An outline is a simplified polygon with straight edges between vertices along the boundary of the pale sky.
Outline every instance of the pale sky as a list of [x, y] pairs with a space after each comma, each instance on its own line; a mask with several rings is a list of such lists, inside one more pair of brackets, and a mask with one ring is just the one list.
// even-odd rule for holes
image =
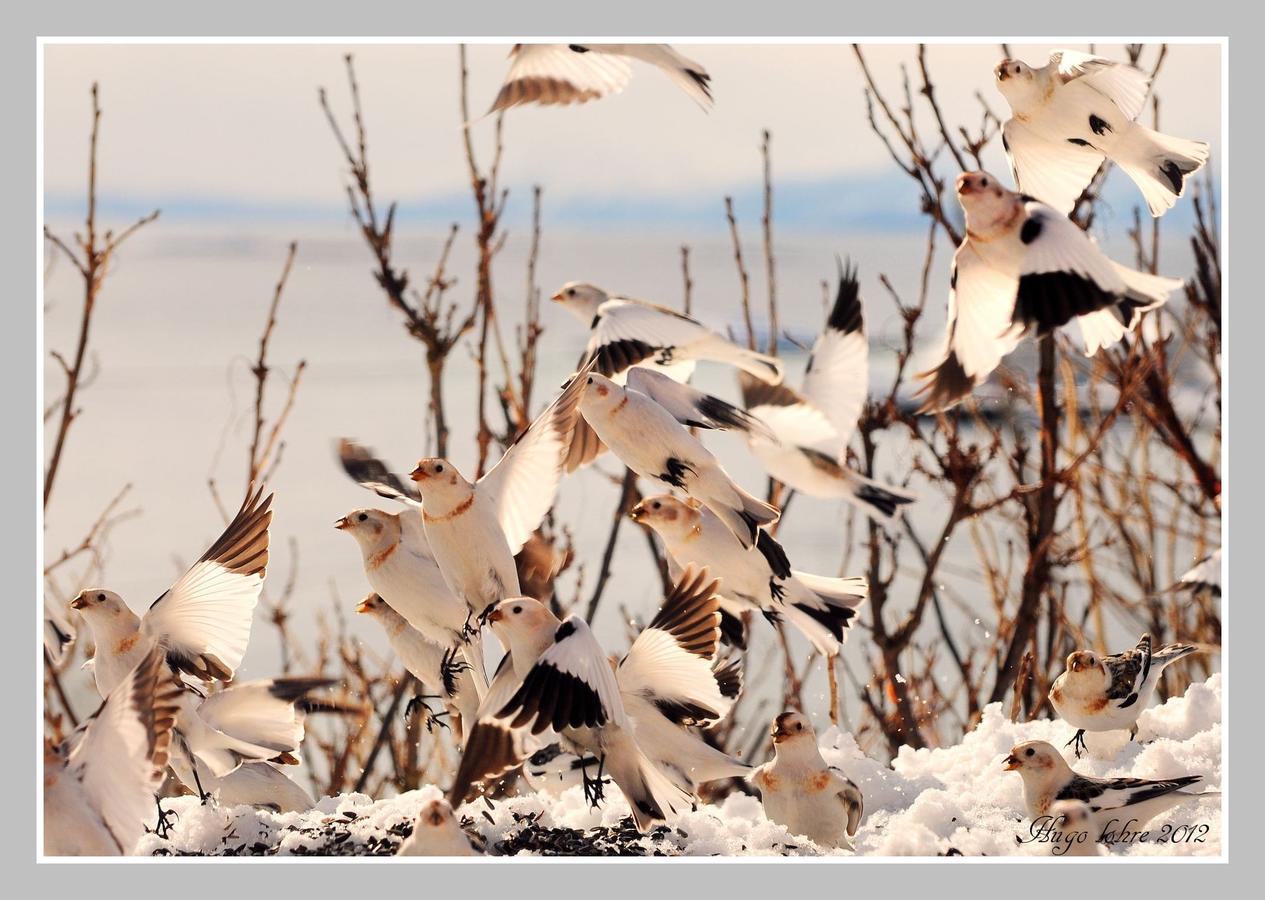
[[[324, 85], [345, 121], [349, 107], [341, 54], [354, 49], [369, 130], [372, 173], [381, 196], [408, 199], [465, 194], [467, 183], [459, 130], [457, 49], [450, 45], [408, 46], [54, 45], [45, 49], [45, 184], [50, 201], [75, 202], [83, 193], [89, 83], [100, 80], [105, 111], [101, 151], [101, 186], [106, 202], [164, 206], [176, 210], [250, 210], [342, 210], [343, 164], [317, 104], [317, 87]], [[758, 181], [760, 131], [773, 130], [775, 177], [786, 185], [854, 180], [863, 187], [876, 175], [900, 178], [865, 122], [861, 73], [848, 46], [681, 44], [679, 50], [703, 64], [712, 75], [717, 106], [706, 115], [661, 74], [639, 63], [624, 94], [580, 107], [516, 109], [507, 114], [504, 182], [524, 197], [532, 183], [542, 183], [551, 198], [587, 206], [623, 196], [670, 210], [699, 196], [749, 189]], [[1179, 135], [1211, 141], [1218, 159], [1220, 130], [1220, 47], [1175, 44], [1156, 82], [1162, 100], [1161, 125]], [[990, 75], [1002, 51], [991, 45], [930, 47], [930, 67], [948, 120], [978, 126], [978, 90], [998, 114], [1006, 111]], [[472, 113], [486, 110], [506, 70], [508, 45], [482, 45], [469, 49]], [[917, 68], [911, 46], [868, 46], [870, 68], [897, 100], [900, 61]], [[1013, 46], [1016, 57], [1043, 62], [1050, 46]], [[475, 127], [484, 160], [490, 153], [491, 119]], [[1122, 58], [1122, 48], [1103, 44], [1097, 52]], [[1005, 168], [998, 152], [990, 167]]]

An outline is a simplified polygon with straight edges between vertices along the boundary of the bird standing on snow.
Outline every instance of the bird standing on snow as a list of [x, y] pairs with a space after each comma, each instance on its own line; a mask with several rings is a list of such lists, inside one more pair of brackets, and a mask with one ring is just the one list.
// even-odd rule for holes
[[1133, 66], [1075, 51], [1063, 50], [1052, 53], [1046, 66], [1035, 69], [1018, 60], [1005, 59], [994, 68], [996, 84], [1011, 108], [1012, 118], [1003, 124], [1003, 141], [1018, 188], [1067, 215], [1106, 159], [1115, 163], [1134, 181], [1147, 201], [1152, 216], [1159, 217], [1183, 194], [1188, 177], [1205, 165], [1210, 153], [1206, 142], [1178, 139], [1146, 128], [1135, 121], [1142, 110], [1150, 88], [1150, 78]]
[[1006, 771], [1018, 771], [1023, 780], [1024, 799], [1028, 816], [1033, 819], [1050, 814], [1051, 807], [1056, 801], [1079, 800], [1089, 805], [1095, 830], [1099, 834], [1114, 818], [1120, 826], [1133, 819], [1137, 820], [1136, 827], [1140, 828], [1157, 815], [1187, 800], [1212, 794], [1194, 794], [1181, 790], [1202, 781], [1203, 775], [1181, 776], [1173, 779], [1155, 780], [1126, 777], [1101, 779], [1080, 775], [1073, 771], [1058, 751], [1046, 741], [1032, 741], [1015, 746], [1004, 761]]
[[777, 509], [751, 495], [735, 483], [712, 454], [687, 429], [686, 425], [710, 427], [718, 421], [716, 413], [725, 407], [724, 420], [744, 430], [764, 428], [739, 409], [647, 369], [630, 371], [626, 388], [595, 372], [588, 376], [588, 385], [580, 404], [581, 413], [600, 439], [626, 466], [640, 476], [684, 491], [708, 506], [746, 549], [755, 545], [760, 528], [776, 522], [780, 514]]
[[644, 498], [629, 512], [634, 521], [652, 528], [662, 541], [671, 561], [678, 567], [706, 567], [720, 578], [719, 593], [731, 616], [755, 609], [774, 622], [785, 616], [824, 656], [836, 656], [857, 613], [869, 594], [865, 578], [831, 578], [793, 571], [781, 545], [764, 531], [759, 532], [754, 553], [745, 548], [710, 509], [684, 502], [668, 494]]
[[621, 92], [632, 76], [627, 59], [637, 59], [659, 68], [706, 111], [712, 104], [709, 74], [701, 65], [688, 59], [666, 44], [515, 44], [510, 53], [511, 68], [488, 114], [522, 104], [563, 105], [586, 102]]
[[437, 798], [424, 805], [415, 820], [412, 833], [401, 843], [396, 856], [474, 856], [479, 855], [456, 819], [452, 808], [444, 798]]
[[1029, 331], [1040, 338], [1075, 319], [1079, 326], [1087, 356], [1117, 341], [1140, 321], [1141, 313], [1163, 304], [1183, 282], [1135, 271], [1108, 259], [1085, 232], [1056, 210], [1030, 196], [1009, 191], [988, 173], [974, 172], [958, 176], [957, 195], [965, 213], [967, 235], [955, 253], [951, 275], [945, 357], [934, 369], [920, 375], [926, 382], [918, 393], [927, 395], [920, 412], [942, 410], [957, 404], [979, 385]]
[[785, 827], [794, 834], [806, 836], [821, 847], [852, 849], [851, 837], [855, 836], [864, 811], [864, 800], [859, 788], [840, 770], [827, 764], [821, 755], [813, 728], [807, 717], [795, 712], [786, 712], [776, 717], [771, 731], [775, 758], [757, 769], [749, 779], [759, 792], [764, 811], [770, 820]]
[[433, 557], [451, 591], [466, 602], [470, 615], [481, 617], [500, 600], [521, 594], [514, 556], [524, 546], [552, 506], [567, 459], [582, 393], [586, 390], [585, 373], [582, 369], [534, 422], [514, 442], [496, 465], [474, 484], [467, 481], [450, 461], [437, 458], [422, 459], [410, 475], [422, 494], [422, 521]]
[[1068, 655], [1065, 670], [1052, 684], [1049, 695], [1052, 706], [1063, 719], [1078, 729], [1071, 741], [1078, 759], [1085, 747], [1084, 736], [1086, 731], [1098, 732], [1128, 729], [1131, 738], [1136, 735], [1138, 718], [1150, 701], [1167, 665], [1199, 651], [1194, 645], [1176, 643], [1168, 645], [1152, 653], [1151, 636], [1144, 633], [1135, 648], [1118, 654], [1102, 656], [1091, 651], [1076, 651]]
[[45, 743], [43, 786], [45, 855], [113, 856], [130, 854], [143, 833], [165, 771], [180, 687], [164, 662], [162, 650], [153, 648], [121, 679], [96, 712], [58, 747]]
[[813, 345], [801, 393], [784, 384], [771, 386], [744, 373], [739, 377], [746, 410], [769, 426], [778, 437], [775, 441], [756, 433], [748, 437], [749, 447], [768, 473], [790, 488], [815, 497], [842, 498], [884, 525], [892, 525], [902, 506], [914, 501], [912, 493], [871, 480], [846, 465], [847, 447], [865, 403], [868, 386], [868, 348], [855, 269], [844, 270], [841, 263], [838, 292], [824, 329]]
[[608, 659], [584, 620], [574, 614], [561, 623], [547, 607], [530, 598], [510, 598], [497, 605], [487, 620], [507, 649], [470, 732], [448, 799], [456, 807], [467, 799], [475, 782], [487, 782], [525, 761], [538, 744], [549, 743], [540, 736], [555, 731], [568, 751], [596, 756], [599, 761], [596, 779], [584, 773], [585, 793], [595, 805], [601, 797], [602, 773], [608, 773], [627, 800], [639, 831], [691, 807], [691, 800], [646, 755], [634, 736], [634, 727], [624, 707], [620, 687]]
[[264, 581], [268, 557], [272, 494], [262, 498], [262, 490], [249, 495], [222, 535], [190, 569], [152, 604], [142, 619], [137, 617], [116, 592], [95, 588], [82, 591], [69, 605], [81, 613], [90, 630], [96, 647], [93, 668], [98, 691], [103, 698], [144, 658], [155, 642], [165, 650], [169, 665], [204, 681], [231, 681], [248, 645], [254, 609]]

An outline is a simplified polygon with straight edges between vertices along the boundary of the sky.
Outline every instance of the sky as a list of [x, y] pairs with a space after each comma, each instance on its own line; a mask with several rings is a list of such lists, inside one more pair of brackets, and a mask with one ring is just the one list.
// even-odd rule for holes
[[[342, 56], [354, 52], [369, 132], [372, 175], [380, 196], [400, 199], [402, 217], [447, 221], [468, 211], [467, 178], [462, 148], [457, 49], [450, 45], [175, 45], [51, 45], [45, 49], [45, 186], [50, 217], [78, 212], [82, 204], [89, 83], [100, 81], [104, 113], [101, 167], [103, 210], [125, 214], [160, 205], [171, 218], [277, 221], [344, 216], [345, 167], [317, 103], [317, 87], [326, 86], [335, 112], [346, 122], [350, 108]], [[662, 75], [639, 63], [623, 94], [580, 107], [516, 109], [505, 117], [503, 183], [524, 202], [533, 183], [543, 185], [554, 218], [582, 223], [724, 225], [716, 213], [720, 194], [733, 193], [741, 210], [759, 208], [760, 131], [771, 129], [780, 221], [789, 227], [829, 224], [904, 229], [918, 222], [907, 201], [914, 188], [889, 162], [885, 150], [866, 125], [862, 75], [848, 45], [682, 45], [677, 49], [700, 62], [712, 74], [716, 106], [706, 115]], [[1175, 45], [1157, 78], [1163, 123], [1182, 135], [1210, 140], [1216, 155], [1220, 136], [1219, 46]], [[934, 45], [927, 56], [946, 119], [976, 127], [982, 112], [976, 92], [1000, 115], [1006, 106], [992, 84], [991, 69], [1002, 55], [999, 45]], [[476, 116], [489, 105], [507, 69], [507, 45], [477, 45], [469, 49], [471, 111]], [[897, 101], [902, 61], [917, 68], [909, 45], [879, 45], [864, 49], [877, 81]], [[493, 119], [472, 126], [481, 160], [490, 157]], [[1013, 55], [1040, 63], [1052, 47], [1015, 45]], [[998, 149], [989, 155], [990, 168], [1005, 170]], [[1119, 57], [1123, 48], [1103, 45], [1097, 51]], [[524, 203], [511, 204], [511, 216], [526, 216]]]

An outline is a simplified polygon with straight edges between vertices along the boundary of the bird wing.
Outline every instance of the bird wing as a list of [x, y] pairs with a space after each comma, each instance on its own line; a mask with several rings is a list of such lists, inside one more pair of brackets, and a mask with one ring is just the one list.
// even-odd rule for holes
[[617, 55], [580, 49], [578, 45], [556, 44], [517, 44], [511, 51], [512, 66], [488, 114], [526, 103], [567, 105], [601, 98], [622, 91], [630, 79], [631, 69], [626, 60]]
[[596, 359], [596, 371], [612, 378], [632, 366], [652, 360], [661, 366], [672, 362], [672, 349], [713, 334], [705, 326], [685, 314], [652, 303], [626, 298], [611, 298], [601, 304], [591, 326], [590, 339], [587, 348], [587, 358]]
[[59, 664], [64, 660], [67, 649], [76, 640], [76, 632], [67, 615], [61, 602], [50, 598], [46, 595], [44, 599], [43, 630], [43, 638], [45, 649], [54, 664]]
[[478, 488], [492, 500], [511, 552], [517, 554], [540, 524], [552, 505], [571, 450], [573, 432], [579, 416], [579, 403], [586, 385], [589, 368], [585, 367], [573, 376], [558, 396], [514, 442], [495, 466], [479, 481]]
[[839, 262], [839, 283], [834, 304], [823, 331], [814, 343], [804, 380], [804, 393], [813, 406], [824, 412], [835, 430], [841, 451], [851, 438], [868, 394], [868, 343], [865, 332], [856, 269]]
[[834, 446], [839, 444], [839, 436], [829, 417], [804, 395], [785, 384], [771, 385], [740, 369], [738, 374], [740, 387], [747, 412], [759, 419], [775, 434], [783, 444], [805, 447], [812, 447], [827, 444]]
[[455, 807], [464, 801], [475, 781], [485, 781], [508, 771], [528, 757], [528, 737], [569, 728], [599, 728], [609, 723], [624, 727], [627, 722], [617, 683], [603, 650], [582, 618], [573, 615], [559, 625], [551, 645], [521, 680], [513, 676], [513, 665], [507, 664], [498, 672], [480, 706], [477, 719], [469, 734], [449, 798]]
[[298, 706], [310, 691], [334, 685], [336, 680], [320, 678], [282, 678], [237, 684], [211, 695], [198, 706], [197, 714], [206, 725], [236, 740], [280, 754], [297, 750], [304, 736], [304, 717]]
[[627, 694], [637, 694], [654, 704], [665, 717], [680, 724], [706, 724], [723, 718], [733, 703], [722, 694], [719, 679], [712, 667], [720, 636], [720, 605], [716, 591], [718, 583], [705, 568], [699, 570], [688, 567], [669, 593], [654, 619], [637, 637], [617, 667], [616, 676], [621, 691]]
[[1088, 804], [1093, 812], [1108, 809], [1120, 809], [1191, 786], [1202, 779], [1202, 775], [1184, 776], [1167, 780], [1151, 780], [1127, 777], [1110, 779], [1098, 779], [1075, 775], [1056, 796], [1055, 800], [1079, 800]]
[[1063, 83], [1078, 79], [1098, 92], [1111, 101], [1130, 119], [1135, 119], [1141, 112], [1150, 88], [1150, 78], [1142, 71], [1131, 65], [1073, 50], [1059, 50], [1051, 54], [1050, 61], [1056, 63], [1058, 74]]
[[254, 610], [264, 581], [269, 553], [269, 529], [272, 518], [271, 493], [264, 498], [262, 488], [248, 495], [236, 515], [219, 538], [189, 570], [152, 604], [141, 623], [141, 631], [164, 646], [171, 664], [202, 680], [231, 680], [247, 648]]
[[959, 402], [977, 385], [983, 382], [1004, 356], [1014, 348], [1022, 336], [1022, 331], [1012, 326], [1017, 280], [987, 264], [967, 241], [956, 251], [951, 272], [944, 358], [935, 368], [919, 375], [925, 382], [916, 395], [927, 395], [920, 412], [945, 409]]
[[1027, 125], [1013, 118], [1004, 123], [1002, 131], [1003, 144], [1017, 190], [1036, 198], [1065, 215], [1071, 213], [1082, 193], [1092, 180], [1103, 162], [1104, 155], [1092, 147], [1050, 141], [1040, 136]]
[[832, 777], [832, 782], [839, 798], [846, 811], [847, 821], [846, 829], [849, 836], [855, 836], [861, 820], [864, 814], [864, 799], [859, 787], [838, 768], [830, 766], [829, 770]]
[[172, 672], [164, 664], [163, 652], [156, 647], [120, 682], [89, 720], [72, 737], [73, 745], [67, 760], [68, 768], [80, 782], [93, 810], [106, 826], [124, 855], [131, 852], [153, 810], [153, 799], [165, 771], [180, 689]]
[[1110, 677], [1110, 682], [1107, 692], [1107, 699], [1120, 701], [1116, 707], [1123, 709], [1132, 706], [1138, 699], [1139, 692], [1150, 674], [1152, 665], [1152, 650], [1150, 634], [1144, 634], [1136, 647], [1122, 653], [1104, 657], [1103, 662]]
[[1222, 552], [1219, 548], [1180, 577], [1179, 585], [1194, 590], [1209, 590], [1221, 595], [1221, 566]]
[[344, 437], [338, 444], [339, 460], [346, 474], [362, 486], [385, 498], [420, 507], [422, 502], [420, 493], [410, 484], [391, 471], [382, 459], [377, 457], [371, 449]]
[[685, 384], [679, 383], [668, 376], [648, 368], [637, 366], [627, 372], [627, 387], [644, 394], [664, 408], [678, 421], [687, 426], [706, 429], [737, 430], [777, 443], [778, 439], [766, 424], [748, 412], [721, 399]]

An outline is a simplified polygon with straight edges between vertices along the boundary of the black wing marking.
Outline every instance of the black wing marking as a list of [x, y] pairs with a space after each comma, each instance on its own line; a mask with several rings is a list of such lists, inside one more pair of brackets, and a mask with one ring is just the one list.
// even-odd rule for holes
[[837, 260], [839, 271], [839, 283], [834, 304], [827, 322], [827, 328], [846, 334], [863, 330], [864, 325], [859, 294], [859, 284], [857, 276], [857, 267], [849, 261], [845, 264], [842, 260]]
[[765, 558], [775, 579], [786, 579], [791, 577], [792, 572], [789, 560], [782, 545], [764, 530], [759, 530], [756, 539], [756, 548]]
[[720, 635], [720, 603], [716, 592], [719, 582], [711, 577], [708, 569], [695, 570], [687, 568], [667, 596], [661, 608], [647, 627], [661, 630], [671, 635], [682, 649], [705, 659], [710, 659], [715, 656]]
[[421, 504], [421, 496], [414, 486], [406, 482], [390, 470], [384, 462], [368, 447], [345, 438], [339, 441], [338, 450], [340, 463], [347, 475], [362, 486], [384, 498]]
[[1080, 316], [1118, 305], [1122, 301], [1118, 295], [1104, 290], [1090, 278], [1065, 270], [1026, 274], [1020, 277], [1013, 317], [1014, 323], [1020, 323], [1026, 328], [1035, 328], [1038, 336], [1042, 336]]
[[1103, 658], [1103, 663], [1109, 673], [1111, 681], [1107, 691], [1107, 699], [1123, 701], [1118, 708], [1128, 708], [1137, 701], [1139, 690], [1149, 674], [1152, 660], [1151, 639], [1149, 634], [1144, 634], [1134, 649]]

